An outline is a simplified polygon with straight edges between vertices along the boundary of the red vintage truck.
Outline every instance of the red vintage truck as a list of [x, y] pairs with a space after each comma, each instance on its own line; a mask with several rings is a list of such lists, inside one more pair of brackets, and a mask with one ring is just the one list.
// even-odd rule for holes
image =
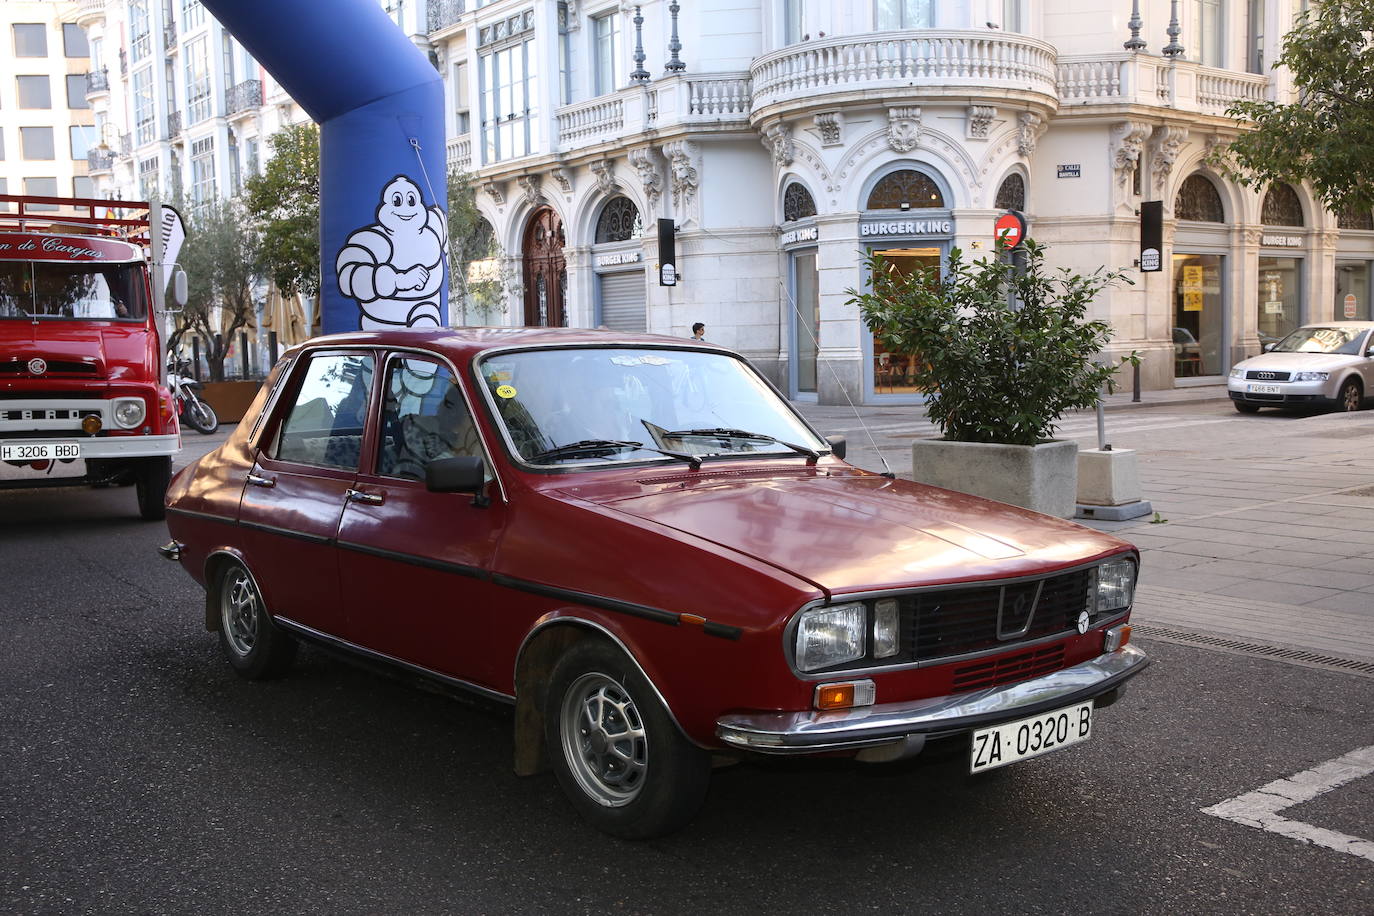
[[[180, 449], [180, 434], [171, 396], [165, 383], [159, 327], [161, 295], [152, 252], [165, 250], [156, 239], [148, 203], [8, 195], [0, 195], [0, 488], [87, 484], [99, 486], [135, 485], [142, 518], [162, 519], [172, 457]], [[178, 270], [173, 299], [185, 302], [185, 275]]]

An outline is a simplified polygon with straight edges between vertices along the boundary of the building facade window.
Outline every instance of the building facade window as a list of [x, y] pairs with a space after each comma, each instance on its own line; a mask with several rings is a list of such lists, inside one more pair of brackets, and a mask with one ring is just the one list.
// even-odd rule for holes
[[64, 57], [75, 59], [88, 58], [92, 55], [85, 31], [74, 23], [62, 23], [64, 53]]
[[150, 22], [148, 13], [147, 0], [130, 0], [128, 9], [130, 36], [130, 53], [133, 61], [138, 62], [148, 57], [151, 52]]
[[242, 174], [239, 154], [240, 152], [237, 137], [234, 132], [230, 131], [228, 136], [227, 153], [229, 172], [229, 195], [237, 195], [242, 186]]
[[250, 177], [258, 175], [259, 169], [259, 142], [257, 138], [250, 138], [245, 143], [245, 150], [244, 159], [245, 167]]
[[89, 199], [94, 197], [93, 183], [91, 177], [78, 175], [73, 177], [72, 182], [72, 193], [73, 197], [83, 199]]
[[1022, 34], [1025, 30], [1023, 15], [1023, 0], [1002, 0], [1002, 17], [1001, 28], [1005, 31]]
[[805, 186], [798, 182], [789, 182], [784, 191], [783, 200], [783, 218], [785, 222], [789, 222], [809, 217], [814, 217], [817, 213], [813, 197]]
[[1190, 19], [1190, 27], [1184, 32], [1185, 36], [1192, 34], [1191, 45], [1185, 52], [1190, 59], [1211, 67], [1224, 67], [1224, 22], [1222, 0], [1191, 0]]
[[1219, 223], [1225, 222], [1224, 206], [1215, 185], [1206, 177], [1200, 174], [1192, 174], [1184, 181], [1176, 196], [1174, 207], [1176, 218], [1180, 220]]
[[597, 222], [595, 233], [595, 243], [601, 243], [626, 241], [642, 235], [642, 226], [640, 214], [635, 204], [625, 196], [617, 196], [608, 201], [602, 210]]
[[792, 386], [794, 394], [814, 396], [817, 392], [819, 339], [821, 331], [819, 290], [816, 248], [794, 251], [790, 256], [793, 313], [791, 317], [793, 344], [793, 369]]
[[1024, 178], [1018, 173], [1014, 172], [1006, 176], [999, 187], [994, 203], [995, 209], [1024, 211], [1026, 204], [1025, 183]]
[[156, 113], [154, 100], [152, 68], [148, 66], [133, 73], [132, 88], [136, 143], [140, 145], [154, 141], [156, 137]]
[[14, 53], [16, 57], [31, 58], [41, 58], [47, 56], [47, 41], [46, 26], [41, 23], [16, 23], [12, 26]]
[[[56, 177], [27, 177], [23, 179], [24, 189], [24, 194], [33, 196], [54, 197], [58, 196], [58, 181]], [[39, 205], [30, 207], [31, 210], [54, 210], [58, 209], [56, 205]]]
[[158, 195], [160, 191], [158, 160], [155, 156], [139, 161], [137, 169], [139, 195], [142, 199], [147, 200]]
[[466, 61], [455, 64], [453, 71], [453, 94], [455, 109], [455, 136], [467, 135], [470, 131], [470, 109], [468, 67]]
[[526, 155], [537, 145], [537, 79], [530, 67], [534, 53], [534, 41], [526, 39], [484, 54], [479, 59], [479, 74], [481, 82], [483, 162], [490, 163]]
[[618, 77], [617, 73], [621, 55], [621, 38], [618, 12], [612, 12], [592, 19], [592, 33], [594, 48], [594, 95], [604, 95], [616, 90]]
[[73, 110], [88, 109], [90, 106], [86, 99], [87, 81], [86, 73], [80, 74], [67, 74], [66, 79], [66, 88], [67, 108]]
[[211, 117], [212, 89], [205, 35], [187, 43], [184, 48], [187, 124], [194, 124]]
[[216, 187], [214, 138], [210, 136], [194, 141], [191, 146], [191, 196], [194, 204], [206, 204], [216, 197]]
[[1225, 337], [1225, 313], [1223, 292], [1224, 256], [1209, 254], [1173, 254], [1172, 259], [1174, 286], [1174, 312], [1172, 335], [1174, 347], [1175, 377], [1215, 376], [1223, 374], [1222, 356]]
[[20, 127], [22, 157], [26, 160], [55, 160], [54, 137], [53, 127], [37, 126], [35, 127]]
[[182, 0], [182, 27], [185, 32], [198, 27], [205, 22], [205, 10], [200, 0]]
[[1260, 344], [1275, 343], [1297, 328], [1301, 322], [1302, 259], [1297, 258], [1260, 256], [1259, 261], [1258, 333]]
[[52, 103], [49, 77], [45, 75], [22, 75], [16, 77], [18, 104], [20, 109], [51, 109]]
[[892, 172], [882, 178], [871, 191], [866, 204], [867, 210], [904, 210], [926, 208], [943, 208], [945, 204], [940, 189], [930, 177], [916, 170], [906, 169]]
[[69, 139], [71, 150], [71, 160], [85, 160], [90, 149], [92, 136], [94, 132], [92, 126], [72, 125], [69, 129]]
[[934, 0], [874, 0], [874, 20], [876, 29], [885, 30], [929, 28], [934, 26]]
[[1263, 200], [1261, 211], [1261, 221], [1264, 225], [1301, 227], [1305, 225], [1303, 211], [1299, 198], [1293, 188], [1289, 184], [1279, 183], [1270, 187]]
[[1374, 218], [1371, 218], [1371, 210], [1347, 208], [1337, 213], [1337, 228], [1355, 230], [1374, 230]]
[[1371, 262], [1367, 260], [1336, 260], [1335, 305], [1333, 313], [1337, 320], [1369, 320], [1371, 313], [1370, 284], [1371, 274]]

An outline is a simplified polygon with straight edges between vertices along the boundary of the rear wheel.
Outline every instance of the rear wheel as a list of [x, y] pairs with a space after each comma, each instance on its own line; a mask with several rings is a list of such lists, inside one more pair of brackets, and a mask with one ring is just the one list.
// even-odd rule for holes
[[578, 812], [602, 832], [628, 839], [644, 839], [669, 833], [685, 825], [698, 812], [706, 793], [711, 767], [709, 754], [690, 743], [670, 717], [647, 681], [622, 652], [603, 642], [591, 640], [574, 645], [559, 661], [551, 675], [544, 711], [547, 744], [559, 783]]
[[1352, 378], [1343, 383], [1338, 394], [1338, 409], [1342, 411], [1357, 411], [1361, 409], [1363, 401], [1363, 392], [1360, 383]]
[[255, 581], [243, 565], [235, 561], [223, 568], [209, 597], [219, 617], [221, 646], [229, 663], [240, 676], [252, 680], [271, 678], [285, 673], [293, 662], [297, 648], [296, 641], [272, 622]]
[[146, 520], [160, 520], [165, 518], [165, 497], [171, 476], [171, 457], [144, 459], [136, 472], [136, 488], [140, 517]]
[[214, 408], [205, 401], [196, 398], [188, 401], [186, 408], [186, 418], [193, 427], [203, 434], [209, 434], [217, 431], [219, 420]]
[[1257, 413], [1261, 408], [1257, 405], [1251, 404], [1240, 401], [1233, 401], [1234, 406], [1237, 411], [1246, 414], [1252, 414]]

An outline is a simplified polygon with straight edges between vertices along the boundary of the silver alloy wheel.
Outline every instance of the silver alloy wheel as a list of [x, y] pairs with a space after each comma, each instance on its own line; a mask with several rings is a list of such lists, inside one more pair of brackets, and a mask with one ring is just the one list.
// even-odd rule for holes
[[600, 804], [609, 807], [621, 807], [634, 801], [644, 787], [648, 760], [648, 736], [633, 697], [623, 685], [605, 675], [593, 672], [580, 676], [569, 687], [562, 700], [560, 728], [564, 753], [571, 772], [584, 792]]
[[1362, 394], [1358, 385], [1352, 382], [1347, 382], [1341, 392], [1342, 398], [1341, 405], [1341, 409], [1345, 411], [1356, 411], [1360, 409], [1362, 398]]
[[253, 649], [257, 642], [258, 631], [262, 621], [262, 608], [255, 585], [246, 570], [236, 566], [226, 576], [220, 590], [221, 623], [231, 649], [240, 657], [246, 657]]

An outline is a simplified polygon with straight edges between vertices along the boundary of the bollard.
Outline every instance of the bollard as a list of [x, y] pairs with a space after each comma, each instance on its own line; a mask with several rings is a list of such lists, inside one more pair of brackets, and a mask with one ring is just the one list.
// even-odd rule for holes
[[246, 332], [240, 331], [240, 338], [241, 364], [241, 377], [245, 380], [249, 378], [251, 373], [250, 356], [248, 344], [248, 337]]
[[201, 381], [200, 362], [201, 357], [200, 348], [200, 338], [192, 336], [192, 372], [193, 376], [197, 381]]
[[278, 360], [278, 339], [277, 332], [273, 331], [269, 331], [268, 338], [269, 355], [270, 359], [269, 366], [275, 366]]
[[1133, 366], [1133, 385], [1132, 402], [1141, 402], [1141, 396], [1140, 365], [1137, 361]]

